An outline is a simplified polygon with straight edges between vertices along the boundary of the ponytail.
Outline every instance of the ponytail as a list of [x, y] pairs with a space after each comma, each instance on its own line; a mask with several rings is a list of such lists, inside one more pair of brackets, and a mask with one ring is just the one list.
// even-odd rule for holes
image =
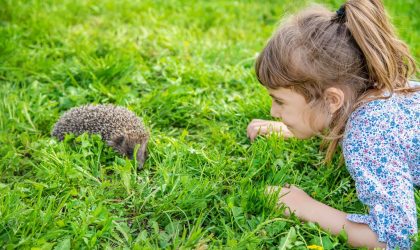
[[415, 62], [409, 53], [407, 45], [396, 37], [395, 33], [383, 6], [381, 0], [349, 0], [344, 4], [346, 21], [346, 25], [364, 55], [368, 72], [368, 80], [374, 85], [376, 89], [387, 89], [391, 95], [395, 90], [408, 89], [408, 78], [416, 72], [416, 67]]

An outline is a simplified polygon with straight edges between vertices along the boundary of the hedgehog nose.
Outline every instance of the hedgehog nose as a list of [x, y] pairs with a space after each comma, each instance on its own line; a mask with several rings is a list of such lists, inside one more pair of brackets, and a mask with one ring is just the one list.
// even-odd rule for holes
[[144, 164], [144, 162], [140, 160], [139, 159], [137, 169], [140, 170], [143, 168]]
[[138, 163], [138, 170], [141, 170], [143, 167], [148, 155], [146, 148], [143, 146], [144, 147], [140, 147], [137, 152], [136, 159]]

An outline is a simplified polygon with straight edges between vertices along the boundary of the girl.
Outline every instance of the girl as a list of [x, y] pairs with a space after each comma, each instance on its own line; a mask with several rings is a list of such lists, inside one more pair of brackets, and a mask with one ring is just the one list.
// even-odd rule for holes
[[[420, 186], [420, 98], [419, 87], [411, 86], [407, 79], [416, 72], [416, 66], [405, 44], [396, 37], [380, 0], [349, 0], [337, 11], [333, 13], [321, 7], [313, 7], [299, 14], [283, 24], [270, 40], [258, 58], [256, 64], [256, 72], [259, 82], [266, 87], [272, 99], [271, 116], [282, 118], [282, 122], [254, 120], [248, 125], [247, 132], [252, 141], [258, 135], [279, 131], [286, 137], [294, 136], [302, 139], [321, 134], [329, 143], [325, 161], [330, 160], [340, 143], [347, 168], [355, 181], [358, 198], [369, 207], [369, 215], [347, 214], [314, 200], [303, 191], [294, 186], [281, 188], [279, 202], [305, 221], [317, 222], [323, 228], [337, 235], [343, 228], [348, 236], [349, 244], [355, 247], [411, 249], [413, 243], [410, 238], [417, 233], [417, 222], [413, 186]], [[276, 192], [277, 187], [269, 187], [268, 192]]]

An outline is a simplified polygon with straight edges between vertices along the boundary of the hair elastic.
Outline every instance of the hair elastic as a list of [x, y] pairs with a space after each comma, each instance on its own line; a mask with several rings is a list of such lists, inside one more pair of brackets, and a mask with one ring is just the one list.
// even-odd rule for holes
[[346, 17], [345, 16], [345, 5], [343, 5], [336, 11], [337, 17], [342, 18]]

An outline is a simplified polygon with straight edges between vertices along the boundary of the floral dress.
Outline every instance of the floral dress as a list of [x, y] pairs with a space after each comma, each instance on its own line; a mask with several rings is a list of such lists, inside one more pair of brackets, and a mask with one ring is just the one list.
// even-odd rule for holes
[[369, 214], [364, 215], [358, 214], [348, 214], [347, 219], [354, 222], [367, 224], [378, 236], [378, 240], [387, 244], [387, 249], [411, 249], [413, 245], [412, 236], [418, 234], [416, 208], [414, 193], [414, 186], [420, 186], [420, 92], [407, 94], [395, 94], [388, 99], [375, 100], [367, 103], [355, 110], [351, 115], [347, 124], [342, 142], [343, 152], [347, 168], [355, 182], [358, 198], [369, 207]]

